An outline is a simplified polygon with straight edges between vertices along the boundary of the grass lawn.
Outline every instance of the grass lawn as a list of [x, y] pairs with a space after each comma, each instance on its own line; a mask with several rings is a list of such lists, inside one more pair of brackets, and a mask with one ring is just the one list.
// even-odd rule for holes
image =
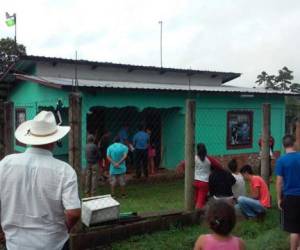
[[[184, 206], [184, 184], [183, 180], [176, 180], [178, 181], [159, 183], [147, 183], [147, 182], [139, 184], [129, 185], [126, 188], [127, 198], [122, 198], [117, 187], [116, 191], [116, 195], [115, 199], [119, 201], [120, 203], [121, 212], [143, 212], [164, 211], [178, 209], [182, 210]], [[97, 190], [99, 195], [108, 194], [111, 192], [108, 186], [103, 186]]]
[[[156, 211], [178, 209], [183, 209], [183, 180], [158, 184], [141, 184], [128, 186], [128, 197], [124, 199], [120, 198], [116, 198], [121, 204], [121, 212], [132, 211], [142, 212], [147, 211]], [[281, 230], [279, 226], [279, 213], [276, 207], [274, 183], [271, 183], [271, 191], [273, 199], [273, 208], [268, 211], [267, 216], [264, 222], [248, 221], [247, 220], [238, 222], [234, 230], [233, 234], [243, 238], [246, 243], [247, 249], [254, 250], [284, 250], [289, 248], [288, 235]], [[195, 241], [200, 234], [209, 232], [209, 229], [204, 225], [194, 225], [189, 227], [177, 228], [172, 228], [171, 230], [154, 233], [150, 235], [144, 235], [132, 237], [125, 241], [113, 243], [111, 248], [120, 250], [133, 249], [137, 250], [166, 249], [176, 249], [181, 250], [188, 249], [192, 249]], [[100, 194], [110, 193], [107, 186], [99, 189]]]

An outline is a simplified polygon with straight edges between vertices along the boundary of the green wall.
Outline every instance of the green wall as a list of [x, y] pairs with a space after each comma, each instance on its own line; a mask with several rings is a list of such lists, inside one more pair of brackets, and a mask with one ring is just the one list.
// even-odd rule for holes
[[[259, 152], [258, 142], [262, 128], [262, 104], [267, 102], [271, 104], [271, 133], [275, 140], [275, 150], [281, 150], [281, 139], [284, 134], [285, 106], [283, 96], [264, 97], [260, 96], [253, 98], [242, 98], [238, 95], [220, 96], [213, 95], [197, 95], [196, 132], [196, 142], [200, 141], [206, 143], [209, 154], [218, 155], [222, 155], [246, 153]], [[227, 127], [227, 111], [253, 111], [253, 143], [252, 148], [242, 149], [227, 149], [226, 143]]]
[[[15, 109], [20, 108], [26, 108], [26, 119], [29, 120], [34, 118], [38, 111], [40, 107], [51, 107], [55, 108], [58, 99], [61, 99], [63, 101], [64, 107], [68, 107], [68, 92], [63, 90], [46, 87], [39, 84], [26, 81], [22, 81], [22, 83], [17, 84], [13, 89], [13, 90], [10, 94], [9, 98], [14, 104]], [[67, 154], [68, 150], [68, 137], [64, 137], [62, 141], [63, 148], [56, 147], [54, 154], [61, 157], [62, 159], [66, 159], [65, 155]], [[25, 148], [21, 146], [15, 145], [15, 150], [19, 152], [23, 152]], [[65, 125], [67, 122], [65, 116], [64, 116], [62, 125]]]
[[[280, 140], [284, 133], [285, 107], [284, 102], [284, 96], [270, 96], [268, 97], [258, 96], [254, 98], [241, 98], [239, 94], [224, 93], [208, 94], [203, 93], [193, 94], [185, 92], [133, 90], [107, 89], [82, 92], [82, 164], [84, 168], [86, 164], [85, 159], [86, 125], [86, 115], [91, 107], [108, 107], [112, 108], [131, 107], [136, 107], [138, 112], [150, 107], [160, 109], [161, 114], [162, 132], [162, 148], [163, 154], [162, 163], [164, 167], [172, 168], [176, 166], [178, 162], [184, 158], [184, 124], [185, 100], [188, 98], [195, 98], [197, 102], [196, 111], [196, 142], [204, 142], [207, 146], [209, 154], [214, 155], [222, 155], [258, 152], [259, 150], [257, 143], [261, 129], [262, 119], [262, 112], [261, 108], [262, 104], [266, 102], [271, 103], [271, 130], [275, 140], [275, 150], [281, 150]], [[10, 100], [14, 102], [16, 108], [21, 107], [26, 108], [27, 119], [32, 119], [36, 114], [38, 107], [42, 106], [55, 107], [58, 99], [63, 101], [64, 107], [68, 107], [68, 98], [69, 92], [65, 90], [46, 87], [32, 82], [24, 81], [16, 86], [10, 94]], [[248, 149], [230, 150], [226, 149], [227, 117], [227, 112], [235, 110], [248, 110], [253, 112], [253, 147]], [[54, 153], [62, 158], [67, 155], [67, 136], [63, 143], [64, 147], [56, 150]], [[22, 151], [23, 147], [15, 146], [16, 151]]]

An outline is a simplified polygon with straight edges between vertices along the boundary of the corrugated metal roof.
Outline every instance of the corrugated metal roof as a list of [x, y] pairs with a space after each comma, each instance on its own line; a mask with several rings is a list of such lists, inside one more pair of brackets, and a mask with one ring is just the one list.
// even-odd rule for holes
[[[217, 87], [207, 86], [193, 86], [173, 84], [163, 84], [139, 82], [126, 82], [114, 81], [94, 80], [78, 79], [78, 87], [104, 88], [125, 89], [133, 89], [156, 90], [179, 91], [211, 92], [222, 92], [252, 94], [268, 94], [291, 95], [296, 95], [298, 94], [290, 91], [286, 91], [268, 90], [261, 88], [248, 88], [244, 87], [224, 86]], [[15, 74], [16, 78], [22, 80], [28, 80], [52, 87], [58, 87], [56, 88], [67, 87], [72, 87], [75, 83], [74, 79], [66, 78], [45, 77], [39, 76], [31, 76], [27, 75]]]
[[77, 60], [63, 58], [51, 57], [38, 56], [30, 55], [24, 55], [20, 57], [20, 61], [31, 61], [36, 62], [41, 61], [50, 62], [54, 64], [61, 63], [65, 63], [82, 65], [89, 65], [93, 68], [97, 68], [98, 66], [103, 67], [110, 67], [126, 69], [129, 73], [136, 70], [156, 71], [162, 74], [168, 72], [182, 73], [191, 75], [198, 74], [208, 74], [212, 76], [212, 77], [221, 76], [222, 80], [222, 83], [224, 83], [234, 79], [240, 76], [240, 73], [228, 72], [224, 72], [204, 70], [181, 69], [177, 68], [157, 67], [153, 66], [133, 65], [129, 64], [125, 64], [106, 62], [102, 62], [83, 60]]

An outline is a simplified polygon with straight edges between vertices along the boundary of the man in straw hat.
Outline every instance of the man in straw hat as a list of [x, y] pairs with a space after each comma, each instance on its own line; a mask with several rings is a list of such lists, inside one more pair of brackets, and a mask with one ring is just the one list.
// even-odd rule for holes
[[80, 201], [78, 195], [77, 177], [75, 172], [71, 166], [64, 162], [54, 158], [52, 152], [56, 142], [65, 136], [71, 128], [67, 126], [57, 126], [53, 112], [42, 111], [33, 118], [35, 119], [24, 122], [16, 129], [15, 134], [16, 139], [20, 142], [31, 146], [23, 153], [8, 155], [0, 162], [0, 187], [1, 225], [5, 235], [7, 250], [28, 249], [34, 250], [41, 249], [49, 249], [53, 250], [68, 249], [68, 231], [73, 227], [80, 217]]

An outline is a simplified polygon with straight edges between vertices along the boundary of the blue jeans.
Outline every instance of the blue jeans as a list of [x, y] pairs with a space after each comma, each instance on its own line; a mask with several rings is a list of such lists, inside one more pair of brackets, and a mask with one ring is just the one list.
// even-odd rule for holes
[[258, 214], [267, 212], [266, 211], [266, 210], [261, 204], [258, 200], [243, 196], [240, 196], [237, 201], [238, 202], [238, 206], [244, 215], [249, 218], [249, 217], [253, 218], [257, 216]]

